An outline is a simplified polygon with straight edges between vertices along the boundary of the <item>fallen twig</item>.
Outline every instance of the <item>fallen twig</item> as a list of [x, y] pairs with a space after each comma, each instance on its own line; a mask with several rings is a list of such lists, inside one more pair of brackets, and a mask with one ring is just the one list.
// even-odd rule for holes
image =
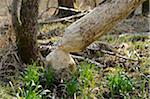
[[140, 33], [124, 33], [120, 35], [119, 36], [119, 37], [130, 36], [150, 36], [150, 32], [144, 32]]
[[51, 19], [46, 21], [40, 20], [37, 22], [40, 24], [47, 24], [52, 23], [65, 21], [69, 21], [71, 19], [81, 17], [87, 14], [89, 12], [83, 12], [85, 13], [81, 13], [67, 17], [61, 18], [56, 19], [52, 20]]
[[57, 10], [58, 9], [71, 11], [78, 12], [82, 12], [80, 11], [72, 8], [62, 7], [47, 7], [45, 10], [40, 13], [38, 18], [41, 18], [43, 14], [52, 8], [55, 8]]
[[105, 66], [95, 61], [88, 58], [83, 57], [81, 56], [71, 55], [72, 57], [76, 59], [85, 60], [96, 65], [100, 67], [104, 67]]
[[114, 55], [120, 58], [126, 59], [127, 60], [138, 61], [138, 60], [127, 57], [121, 55], [117, 53], [112, 52], [104, 50], [101, 50], [101, 52], [102, 52], [109, 55]]

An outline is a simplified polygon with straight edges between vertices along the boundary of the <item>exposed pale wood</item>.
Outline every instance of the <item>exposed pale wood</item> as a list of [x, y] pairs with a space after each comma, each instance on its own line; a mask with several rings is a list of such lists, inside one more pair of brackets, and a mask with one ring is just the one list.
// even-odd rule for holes
[[73, 59], [72, 58], [69, 54], [69, 52], [75, 52], [80, 51], [84, 49], [94, 41], [102, 35], [106, 33], [110, 30], [117, 24], [122, 20], [125, 18], [143, 2], [146, 0], [113, 0], [109, 3], [106, 3], [99, 6], [95, 8], [88, 14], [72, 24], [67, 28], [65, 29], [65, 33], [62, 39], [60, 46], [53, 52], [49, 54], [46, 58], [46, 59], [48, 62], [48, 64], [51, 64], [54, 69], [59, 70], [63, 68], [69, 68], [67, 67], [74, 63]]
[[75, 63], [73, 59], [69, 53], [60, 49], [57, 49], [55, 50], [49, 54], [46, 58], [46, 59], [48, 63], [48, 64], [52, 65], [53, 69], [57, 71], [58, 70], [60, 70], [64, 68], [68, 68], [69, 66], [73, 69], [71, 70], [75, 70]]

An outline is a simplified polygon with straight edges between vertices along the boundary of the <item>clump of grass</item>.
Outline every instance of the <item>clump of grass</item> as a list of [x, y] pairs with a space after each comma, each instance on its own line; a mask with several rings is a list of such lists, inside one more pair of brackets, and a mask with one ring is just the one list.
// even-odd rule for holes
[[76, 77], [73, 77], [70, 81], [66, 83], [67, 88], [67, 92], [69, 96], [73, 96], [75, 94], [73, 93], [78, 93], [80, 90], [80, 86], [78, 81]]
[[134, 88], [133, 84], [130, 78], [125, 74], [121, 72], [117, 72], [116, 74], [110, 74], [108, 77], [108, 85], [110, 90], [111, 96], [112, 97], [115, 95], [125, 95], [131, 92]]
[[45, 72], [43, 70], [41, 71], [36, 64], [36, 63], [31, 64], [33, 65], [28, 65], [27, 69], [26, 70], [22, 75], [21, 78], [23, 85], [18, 87], [18, 89], [13, 88], [13, 84], [11, 84], [11, 86], [14, 90], [14, 94], [15, 93], [17, 98], [20, 99], [46, 99], [46, 98], [51, 96], [50, 94], [50, 90], [48, 90], [42, 87], [42, 85], [40, 85], [40, 75]]
[[32, 63], [34, 64], [28, 66], [26, 70], [23, 74], [21, 78], [24, 82], [29, 83], [32, 81], [37, 84], [38, 82], [39, 84], [39, 79], [40, 73], [38, 68], [37, 67], [36, 63]]
[[55, 80], [53, 68], [52, 70], [51, 66], [48, 66], [44, 73], [44, 77], [46, 80], [46, 85], [49, 87], [53, 84], [54, 80]]
[[21, 88], [22, 87], [19, 87], [17, 93], [16, 94], [17, 98], [18, 98], [21, 99], [19, 98], [30, 99], [42, 99], [42, 94], [43, 96], [42, 92], [43, 94], [43, 89], [41, 85], [35, 84], [34, 81], [31, 81], [30, 84], [25, 86]]
[[94, 87], [95, 86], [94, 73], [94, 66], [96, 65], [88, 63], [84, 63], [82, 64], [81, 65], [79, 70], [80, 76], [81, 77], [79, 77], [82, 82], [84, 88], [88, 87], [91, 86], [89, 87]]
[[76, 94], [78, 98], [82, 98], [85, 99], [89, 97], [91, 97], [92, 99], [93, 94], [91, 93], [91, 89], [94, 89], [96, 87], [96, 83], [94, 77], [94, 73], [97, 73], [94, 71], [95, 65], [90, 63], [84, 62], [80, 64], [77, 72], [76, 72], [72, 75], [72, 79], [65, 83], [66, 87], [67, 94], [70, 96], [74, 96], [74, 94]]

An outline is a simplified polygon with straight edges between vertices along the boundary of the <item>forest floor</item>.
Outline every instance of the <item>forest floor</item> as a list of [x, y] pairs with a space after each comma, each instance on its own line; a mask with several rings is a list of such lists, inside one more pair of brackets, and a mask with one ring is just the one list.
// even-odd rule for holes
[[[32, 95], [32, 99], [46, 99], [46, 97], [51, 97], [50, 99], [54, 97], [57, 99], [91, 99], [108, 99], [112, 98], [117, 99], [127, 99], [125, 98], [138, 99], [140, 98], [145, 99], [149, 99], [150, 87], [150, 36], [148, 18], [140, 16], [136, 16], [132, 18], [126, 19], [121, 23], [116, 26], [113, 30], [103, 36], [88, 47], [84, 51], [76, 53], [71, 53], [76, 61], [78, 68], [77, 72], [73, 74], [70, 81], [57, 84], [53, 82], [53, 78], [51, 75], [44, 72], [44, 67], [36, 67], [36, 64], [34, 63], [27, 68], [24, 73], [20, 73], [17, 68], [20, 68], [20, 62], [17, 56], [16, 52], [16, 48], [13, 46], [8, 46], [0, 50], [0, 80], [5, 83], [0, 85], [0, 99], [11, 99], [10, 97], [16, 97], [30, 99]], [[63, 35], [64, 29], [66, 27], [72, 23], [64, 22], [55, 23], [40, 25], [40, 28], [38, 36], [38, 45], [41, 52], [44, 57], [53, 50], [58, 45], [59, 41]]]

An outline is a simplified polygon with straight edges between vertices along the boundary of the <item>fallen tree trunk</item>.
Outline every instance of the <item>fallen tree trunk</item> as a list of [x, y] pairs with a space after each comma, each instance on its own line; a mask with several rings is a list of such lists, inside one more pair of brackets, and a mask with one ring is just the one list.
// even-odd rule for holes
[[60, 46], [54, 51], [49, 54], [46, 58], [46, 59], [48, 62], [48, 64], [51, 64], [55, 71], [60, 70], [61, 70], [65, 68], [71, 67], [71, 69], [75, 70], [75, 63], [69, 53], [71, 52], [75, 52], [80, 51], [84, 49], [94, 41], [102, 35], [106, 33], [110, 30], [122, 20], [128, 16], [131, 12], [141, 4], [144, 0], [111, 0], [111, 2], [103, 4], [99, 6], [94, 9], [88, 14], [75, 22], [65, 29], [65, 33], [62, 39]]

